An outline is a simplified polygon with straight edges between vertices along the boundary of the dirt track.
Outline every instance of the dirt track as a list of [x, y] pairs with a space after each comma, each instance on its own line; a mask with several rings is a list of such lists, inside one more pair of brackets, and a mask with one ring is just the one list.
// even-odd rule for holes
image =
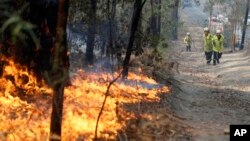
[[[250, 58], [246, 55], [247, 51], [232, 53], [224, 53], [220, 64], [215, 66], [206, 64], [204, 54], [202, 51], [202, 39], [201, 39], [203, 32], [201, 27], [193, 25], [190, 23], [186, 23], [185, 27], [179, 38], [175, 45], [175, 53], [178, 54], [173, 60], [179, 63], [179, 73], [174, 73], [174, 78], [178, 83], [170, 97], [169, 101], [172, 109], [179, 117], [183, 118], [184, 122], [191, 126], [190, 131], [193, 137], [190, 140], [197, 141], [229, 141], [229, 135], [224, 132], [229, 129], [229, 124], [250, 124], [250, 117], [249, 115], [250, 111], [249, 106], [250, 108]], [[192, 52], [185, 52], [185, 48], [182, 42], [183, 36], [186, 31], [191, 31], [195, 44], [192, 49]], [[185, 19], [186, 15], [182, 12], [182, 19]]]

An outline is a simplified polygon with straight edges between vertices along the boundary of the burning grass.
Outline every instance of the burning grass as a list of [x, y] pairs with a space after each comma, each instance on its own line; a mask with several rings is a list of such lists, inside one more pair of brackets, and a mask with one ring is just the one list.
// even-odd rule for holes
[[[21, 66], [16, 64], [10, 60], [4, 59], [0, 62], [5, 62], [0, 80], [0, 140], [18, 141], [21, 140], [39, 140], [43, 141], [49, 139], [49, 128], [51, 109], [51, 89], [42, 82], [38, 82], [34, 74]], [[91, 73], [80, 70], [72, 77], [71, 84], [65, 88], [65, 95], [63, 116], [62, 139], [66, 141], [71, 140], [93, 140], [96, 122], [109, 82], [118, 77], [118, 73], [113, 74], [105, 73]], [[169, 92], [168, 87], [157, 84], [157, 82], [150, 78], [139, 74], [130, 73], [127, 81], [119, 79], [111, 87], [108, 94], [108, 98], [99, 123], [98, 134], [99, 140], [116, 140], [119, 138], [126, 138], [126, 130], [138, 125], [134, 124], [128, 124], [128, 121], [132, 121], [141, 118], [151, 122], [156, 116], [146, 113], [138, 115], [128, 110], [126, 110], [125, 105], [136, 105], [139, 103], [156, 103], [160, 100], [159, 93], [165, 93]]]

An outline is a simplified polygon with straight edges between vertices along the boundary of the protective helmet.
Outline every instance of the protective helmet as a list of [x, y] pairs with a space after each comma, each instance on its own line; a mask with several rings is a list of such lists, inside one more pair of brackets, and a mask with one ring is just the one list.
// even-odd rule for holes
[[190, 33], [188, 32], [185, 34], [190, 35]]
[[206, 27], [205, 26], [204, 31], [209, 31], [208, 27]]
[[216, 34], [221, 34], [221, 30], [217, 29], [216, 32]]

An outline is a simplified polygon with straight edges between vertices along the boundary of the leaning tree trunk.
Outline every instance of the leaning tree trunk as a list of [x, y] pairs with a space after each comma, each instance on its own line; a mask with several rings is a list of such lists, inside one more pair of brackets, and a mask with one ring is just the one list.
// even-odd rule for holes
[[68, 79], [68, 62], [67, 49], [66, 30], [67, 20], [68, 14], [69, 0], [58, 0], [58, 16], [57, 21], [56, 34], [54, 46], [54, 56], [53, 60], [52, 69], [47, 75], [47, 77], [53, 89], [52, 110], [51, 118], [50, 131], [50, 140], [53, 141], [60, 141], [61, 139], [61, 134], [62, 118], [63, 108], [64, 86]]
[[135, 39], [135, 34], [137, 30], [142, 9], [146, 1], [147, 0], [144, 0], [142, 3], [142, 0], [135, 0], [134, 5], [134, 10], [132, 19], [132, 23], [130, 35], [129, 42], [127, 48], [126, 54], [123, 65], [123, 69], [122, 74], [123, 78], [126, 78], [128, 75], [128, 71], [129, 67], [130, 57], [132, 53], [133, 44]]
[[88, 64], [91, 65], [93, 64], [94, 54], [93, 50], [94, 50], [95, 35], [96, 25], [95, 27], [96, 17], [97, 1], [98, 0], [91, 0], [91, 7], [88, 14], [89, 14], [89, 20], [88, 29], [87, 40], [86, 57]]

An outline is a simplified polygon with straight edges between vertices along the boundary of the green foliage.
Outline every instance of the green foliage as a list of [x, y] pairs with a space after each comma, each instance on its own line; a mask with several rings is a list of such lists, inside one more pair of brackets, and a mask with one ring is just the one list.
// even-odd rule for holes
[[3, 40], [6, 33], [11, 38], [12, 42], [16, 43], [18, 41], [24, 42], [27, 35], [33, 40], [36, 45], [37, 42], [37, 38], [33, 30], [35, 27], [34, 25], [29, 22], [26, 21], [21, 18], [21, 14], [27, 9], [28, 5], [25, 1], [26, 0], [19, 0], [15, 3], [18, 4], [15, 6], [21, 6], [21, 8], [17, 10], [11, 9], [12, 5], [9, 5], [9, 0], [5, 0], [1, 2], [0, 1], [1, 6], [0, 9], [4, 11], [2, 16], [1, 14], [0, 17], [3, 21], [2, 25], [0, 29], [1, 39]]
[[[142, 41], [141, 45], [146, 46], [150, 45], [152, 47], [157, 47], [158, 45], [164, 47], [168, 47], [168, 42], [172, 39], [173, 33], [173, 29], [182, 26], [182, 24], [173, 20], [172, 13], [174, 8], [177, 7], [180, 0], [161, 0], [161, 4], [157, 4], [157, 1], [147, 0], [143, 8], [141, 20], [141, 24], [139, 28], [138, 32], [135, 37], [138, 38], [138, 41]], [[115, 19], [117, 28], [116, 29], [116, 37], [122, 36], [123, 39], [128, 37], [130, 32], [131, 20], [133, 12], [133, 0], [116, 0], [116, 6]], [[70, 0], [70, 11], [69, 22], [73, 24], [79, 22], [79, 21], [86, 25], [90, 19], [87, 12], [90, 6], [90, 0], [82, 1], [74, 0]], [[112, 14], [111, 10], [112, 8], [112, 4], [113, 0], [101, 0], [103, 1], [98, 1], [97, 5], [96, 20], [100, 24], [107, 22], [110, 14]], [[160, 35], [158, 37], [150, 34], [148, 29], [150, 28], [152, 16], [158, 17], [160, 15], [161, 24], [160, 31]], [[97, 30], [97, 34], [104, 34], [98, 32], [104, 32]], [[108, 6], [108, 1], [109, 3], [109, 9]], [[152, 2], [154, 2], [152, 6]]]
[[29, 34], [33, 41], [36, 41], [36, 37], [33, 31], [33, 30], [35, 27], [34, 25], [28, 22], [23, 20], [20, 16], [16, 15], [12, 15], [5, 21], [0, 30], [0, 34], [1, 32], [4, 36], [4, 32], [8, 30], [9, 29], [12, 41], [15, 43], [18, 40], [24, 41], [25, 34]]
[[167, 42], [164, 38], [161, 38], [159, 41], [157, 48], [160, 50], [163, 50], [164, 48], [168, 48], [169, 46], [168, 40]]
[[[150, 20], [151, 16], [155, 16], [160, 15], [161, 17], [161, 29], [160, 38], [154, 37], [151, 35], [146, 34], [145, 37], [146, 36], [151, 40], [153, 41], [153, 46], [158, 46], [158, 43], [161, 44], [161, 42], [164, 42], [163, 46], [167, 46], [167, 44], [172, 38], [173, 29], [182, 26], [182, 23], [178, 22], [173, 20], [172, 15], [172, 13], [175, 7], [178, 7], [178, 0], [162, 0], [161, 3], [160, 7], [156, 5], [154, 6], [153, 11], [149, 0], [144, 7], [143, 16], [143, 25], [144, 33], [146, 33], [145, 31], [148, 27], [150, 23]], [[160, 40], [161, 41], [156, 41], [156, 40]]]

